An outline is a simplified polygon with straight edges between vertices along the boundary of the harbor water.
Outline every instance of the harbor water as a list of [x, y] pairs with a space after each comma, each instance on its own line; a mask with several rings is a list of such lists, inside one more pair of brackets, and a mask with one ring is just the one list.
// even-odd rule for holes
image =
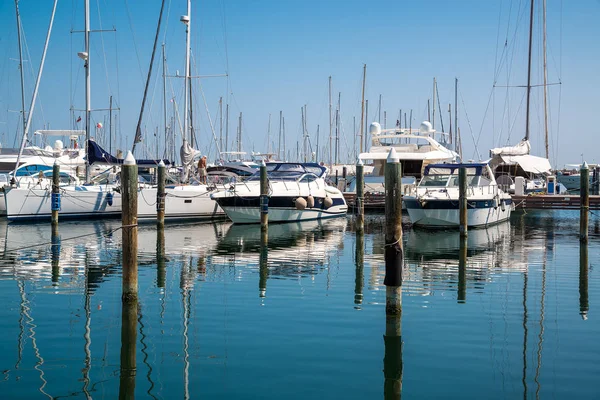
[[[351, 217], [319, 222], [270, 225], [268, 243], [261, 242], [260, 226], [235, 226], [228, 222], [201, 224], [167, 224], [162, 235], [153, 224], [139, 226], [139, 300], [136, 317], [127, 322], [121, 313], [121, 221], [60, 222], [58, 235], [52, 235], [50, 224], [0, 224], [0, 372], [0, 391], [2, 399], [84, 398], [113, 399], [128, 392], [137, 398], [294, 399], [458, 398], [463, 399], [548, 398], [599, 399], [600, 389], [595, 380], [600, 374], [600, 281], [595, 266], [600, 257], [600, 217], [591, 215], [589, 245], [579, 246], [579, 211], [552, 211], [513, 213], [510, 223], [468, 231], [466, 258], [460, 256], [459, 231], [426, 231], [404, 227], [403, 312], [394, 335], [386, 330], [384, 273], [384, 217], [367, 217], [364, 235], [356, 236]], [[134, 352], [137, 368], [127, 377], [120, 376], [124, 351]], [[122, 330], [123, 323], [133, 323], [131, 331]], [[121, 346], [124, 339], [135, 346]]]

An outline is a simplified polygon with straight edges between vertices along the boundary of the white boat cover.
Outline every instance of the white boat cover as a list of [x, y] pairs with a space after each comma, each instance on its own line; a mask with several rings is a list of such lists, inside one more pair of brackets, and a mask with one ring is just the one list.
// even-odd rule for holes
[[545, 158], [531, 155], [527, 154], [528, 155], [502, 155], [500, 156], [503, 162], [507, 164], [518, 164], [525, 172], [532, 173], [540, 174], [545, 173], [550, 173], [551, 167], [549, 160]]
[[86, 133], [85, 130], [37, 130], [33, 133], [39, 135], [56, 136], [85, 136]]
[[531, 147], [530, 142], [524, 138], [520, 143], [514, 146], [510, 146], [498, 148], [494, 148], [490, 150], [490, 156], [500, 155], [502, 156], [506, 155], [507, 156], [518, 156], [527, 155], [530, 153]]
[[192, 147], [186, 139], [184, 139], [180, 150], [180, 155], [182, 163], [183, 169], [182, 167], [181, 180], [183, 182], [188, 182], [189, 173], [192, 167], [194, 158], [200, 154], [200, 152]]

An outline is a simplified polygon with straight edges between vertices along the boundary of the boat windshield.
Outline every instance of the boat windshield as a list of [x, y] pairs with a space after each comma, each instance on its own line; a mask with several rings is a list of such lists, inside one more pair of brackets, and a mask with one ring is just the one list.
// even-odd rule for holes
[[[269, 180], [286, 181], [296, 181], [306, 174], [314, 175], [316, 177], [321, 177], [325, 174], [326, 170], [325, 168], [316, 164], [308, 163], [267, 163], [267, 172]], [[257, 171], [247, 180], [252, 181], [260, 180], [260, 171]]]
[[[419, 185], [419, 186], [424, 187], [459, 187], [459, 177], [456, 175], [436, 175], [427, 175], [423, 177]], [[467, 186], [478, 186], [480, 176], [474, 175], [468, 175], [467, 178]]]

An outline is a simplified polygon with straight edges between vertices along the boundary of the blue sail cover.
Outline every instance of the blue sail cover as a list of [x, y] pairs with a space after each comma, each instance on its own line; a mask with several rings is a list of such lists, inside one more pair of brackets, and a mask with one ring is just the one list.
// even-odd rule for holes
[[[114, 156], [110, 154], [106, 151], [93, 140], [88, 140], [86, 143], [86, 157], [89, 165], [95, 164], [112, 165], [123, 165], [123, 159], [119, 159]], [[136, 160], [137, 166], [148, 167], [155, 167], [159, 164], [161, 160], [148, 160], [140, 159]], [[162, 160], [166, 166], [171, 164], [171, 162], [167, 160]]]

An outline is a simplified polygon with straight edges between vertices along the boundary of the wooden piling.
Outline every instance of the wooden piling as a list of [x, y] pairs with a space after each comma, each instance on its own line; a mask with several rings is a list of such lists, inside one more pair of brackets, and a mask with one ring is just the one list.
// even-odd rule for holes
[[589, 210], [589, 169], [588, 165], [585, 161], [581, 166], [580, 173], [580, 241], [586, 243], [588, 240]]
[[385, 169], [385, 218], [386, 222], [385, 245], [385, 265], [386, 271], [384, 281], [386, 288], [386, 315], [400, 315], [402, 307], [402, 268], [403, 260], [402, 223], [402, 198], [401, 175], [401, 164], [394, 148], [392, 148], [389, 153]]
[[60, 168], [59, 164], [55, 161], [52, 172], [52, 180], [51, 203], [51, 222], [52, 226], [58, 225], [59, 213], [61, 207], [60, 196]]
[[386, 317], [386, 329], [384, 337], [384, 364], [383, 368], [384, 376], [384, 400], [396, 400], [401, 399], [403, 375], [403, 345], [402, 340], [401, 317], [400, 315]]
[[260, 198], [261, 230], [263, 232], [268, 232], [268, 205], [269, 201], [268, 194], [269, 188], [267, 170], [266, 164], [263, 159], [260, 168]]
[[123, 263], [123, 269], [122, 298], [123, 302], [137, 300], [138, 288], [138, 271], [137, 258], [138, 236], [137, 215], [138, 205], [137, 201], [138, 189], [138, 168], [135, 159], [130, 151], [129, 151], [123, 163], [121, 171], [122, 218], [123, 241], [122, 245]]
[[163, 161], [161, 160], [158, 166], [157, 181], [157, 198], [156, 202], [157, 214], [157, 225], [159, 229], [164, 228], [165, 210], [165, 203], [166, 193], [165, 189], [166, 183], [166, 167]]
[[459, 169], [459, 221], [460, 233], [461, 237], [466, 237], [468, 233], [468, 224], [467, 201], [467, 170], [464, 166]]
[[600, 195], [600, 166], [596, 166], [593, 171], [592, 186], [592, 194], [595, 195]]
[[588, 282], [588, 269], [589, 265], [588, 252], [588, 245], [585, 243], [580, 243], [580, 260], [579, 283], [579, 294], [580, 314], [582, 319], [586, 320], [589, 309]]
[[466, 303], [466, 277], [467, 255], [468, 248], [467, 245], [467, 237], [461, 235], [460, 240], [459, 255], [458, 274], [458, 278], [457, 303]]
[[119, 399], [134, 399], [135, 397], [136, 361], [137, 327], [138, 301], [136, 297], [122, 303], [121, 349], [120, 354], [120, 372]]
[[364, 165], [361, 159], [359, 158], [356, 165], [356, 198], [355, 202], [356, 206], [356, 232], [363, 232], [364, 228]]

